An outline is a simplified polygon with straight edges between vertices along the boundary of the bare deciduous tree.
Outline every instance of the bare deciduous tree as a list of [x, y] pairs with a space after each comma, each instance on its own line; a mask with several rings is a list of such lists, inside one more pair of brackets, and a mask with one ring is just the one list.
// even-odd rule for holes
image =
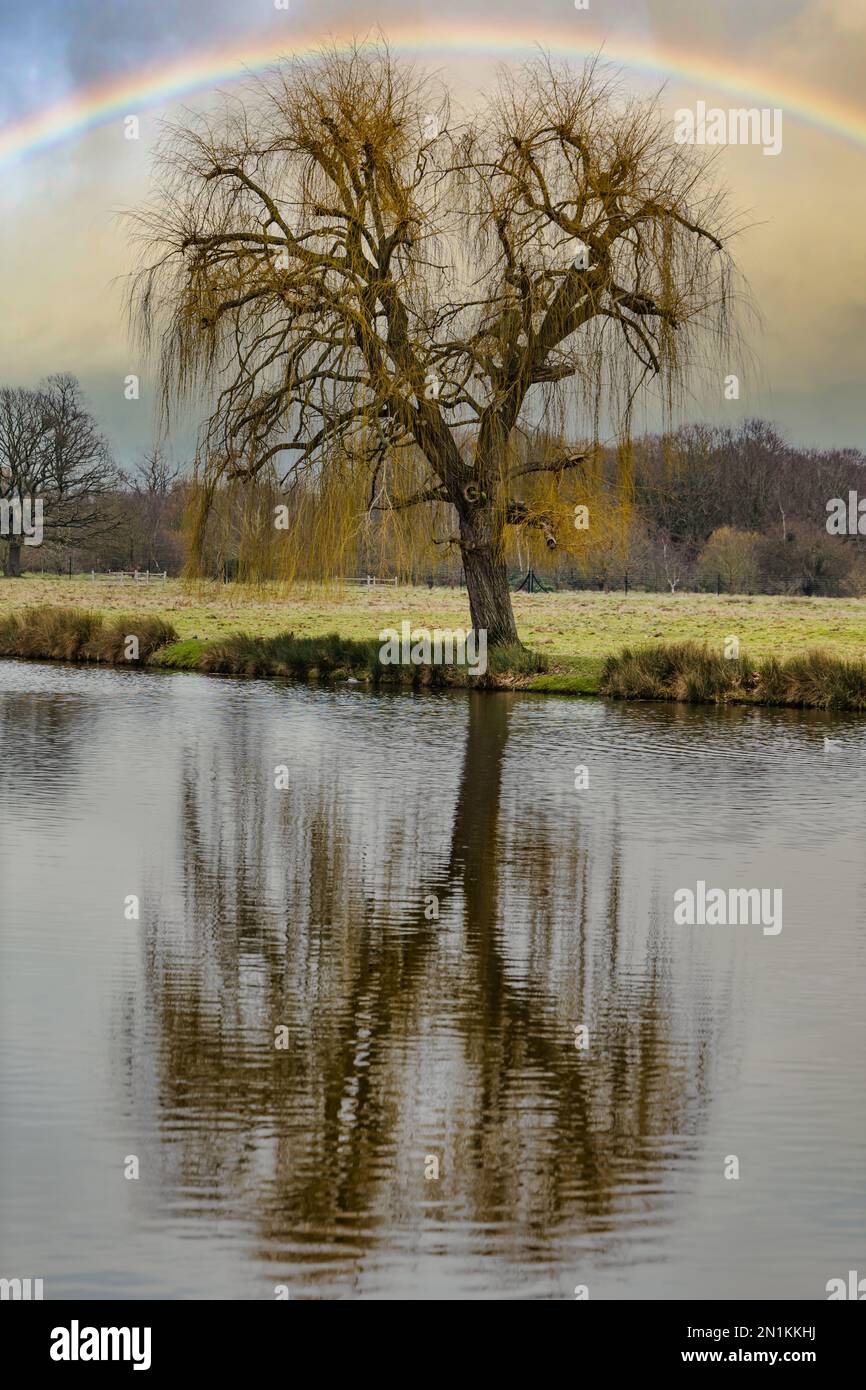
[[174, 489], [181, 475], [181, 468], [171, 465], [160, 448], [155, 447], [144, 454], [135, 467], [132, 484], [137, 503], [134, 515], [135, 524], [133, 541], [143, 553], [148, 569], [159, 570], [161, 563], [159, 550], [167, 520], [177, 510]]
[[[46, 540], [66, 540], [93, 533], [103, 522], [102, 501], [119, 480], [107, 445], [85, 403], [77, 380], [69, 374], [52, 375], [39, 388], [0, 388], [0, 499], [42, 499], [44, 510], [44, 533]], [[7, 539], [6, 575], [12, 577], [20, 575], [22, 536], [11, 534]]]
[[[144, 339], [161, 353], [165, 404], [193, 390], [213, 392], [201, 448], [207, 488], [223, 477], [249, 478], [277, 465], [284, 487], [349, 466], [365, 471], [370, 509], [446, 503], [452, 522], [442, 540], [461, 549], [473, 624], [501, 644], [517, 641], [502, 551], [506, 525], [541, 527], [549, 545], [557, 544], [561, 517], [533, 499], [539, 474], [556, 480], [586, 465], [598, 443], [601, 414], [626, 438], [637, 392], [655, 380], [668, 407], [704, 345], [726, 343], [731, 295], [730, 229], [704, 153], [675, 143], [655, 104], [630, 99], [596, 61], [577, 72], [542, 59], [502, 75], [491, 100], [457, 119], [446, 93], [379, 43], [284, 65], [211, 118], [170, 128], [160, 151], [160, 191], [134, 218], [144, 249], [129, 305]], [[535, 454], [526, 442], [557, 420], [559, 439], [585, 438], [586, 444]]]

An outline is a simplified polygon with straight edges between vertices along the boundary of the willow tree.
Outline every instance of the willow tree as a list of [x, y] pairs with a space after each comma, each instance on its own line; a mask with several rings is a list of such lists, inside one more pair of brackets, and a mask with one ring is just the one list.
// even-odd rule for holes
[[[491, 644], [517, 641], [504, 560], [506, 526], [541, 527], [549, 546], [560, 543], [563, 517], [532, 501], [540, 473], [556, 482], [587, 465], [599, 444], [600, 420], [625, 445], [633, 403], [652, 383], [670, 406], [705, 344], [722, 345], [728, 332], [731, 268], [723, 200], [702, 153], [676, 142], [656, 103], [633, 100], [597, 61], [578, 71], [543, 60], [501, 73], [491, 97], [458, 117], [444, 87], [377, 44], [323, 51], [314, 62], [288, 61], [210, 114], [169, 127], [157, 153], [158, 189], [134, 218], [143, 249], [129, 304], [146, 344], [160, 356], [166, 406], [186, 395], [209, 401], [201, 443], [206, 499], [223, 478], [253, 478], [276, 468], [285, 489], [301, 478], [319, 485], [348, 464], [365, 475], [369, 508], [445, 507], [450, 523], [441, 542], [460, 547], [474, 627], [487, 629]], [[526, 442], [555, 422], [571, 447], [534, 453]]]

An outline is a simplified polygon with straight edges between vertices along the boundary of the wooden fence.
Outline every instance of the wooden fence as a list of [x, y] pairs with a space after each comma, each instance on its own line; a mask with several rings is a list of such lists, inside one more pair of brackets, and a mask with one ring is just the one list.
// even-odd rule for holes
[[397, 586], [397, 577], [386, 579], [377, 578], [376, 576], [369, 575], [357, 577], [345, 577], [342, 582], [351, 585], [370, 587], [374, 587], [378, 585]]
[[137, 570], [130, 572], [118, 571], [98, 572], [91, 570], [91, 581], [110, 581], [123, 583], [129, 581], [136, 583], [167, 582], [167, 571], [160, 572], [142, 571]]

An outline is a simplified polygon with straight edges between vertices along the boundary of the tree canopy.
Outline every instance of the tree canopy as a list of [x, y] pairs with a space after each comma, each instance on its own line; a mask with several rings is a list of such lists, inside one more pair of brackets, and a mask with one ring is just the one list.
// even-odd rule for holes
[[[205, 507], [219, 481], [275, 475], [286, 492], [303, 479], [326, 498], [350, 491], [369, 510], [401, 511], [431, 503], [441, 534], [432, 539], [461, 550], [474, 626], [487, 628], [491, 643], [517, 640], [502, 554], [506, 526], [539, 528], [552, 547], [567, 537], [571, 517], [561, 488], [566, 477], [590, 479], [603, 419], [611, 420], [621, 443], [623, 500], [629, 489], [628, 442], [635, 400], [654, 384], [669, 411], [702, 355], [717, 362], [731, 337], [732, 269], [728, 246], [733, 230], [705, 152], [675, 143], [656, 102], [635, 99], [597, 60], [577, 71], [544, 58], [500, 73], [495, 91], [472, 112], [456, 112], [442, 83], [399, 59], [382, 42], [322, 52], [314, 62], [288, 61], [210, 114], [168, 127], [158, 155], [158, 187], [133, 220], [144, 258], [130, 290], [130, 309], [144, 340], [160, 357], [165, 405], [194, 393], [208, 404], [200, 447]], [[333, 530], [346, 526], [347, 509], [333, 505]]]

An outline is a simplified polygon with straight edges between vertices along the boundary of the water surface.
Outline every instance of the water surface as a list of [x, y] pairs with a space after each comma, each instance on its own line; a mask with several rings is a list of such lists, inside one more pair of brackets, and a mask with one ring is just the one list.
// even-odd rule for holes
[[[285, 683], [0, 662], [0, 1276], [43, 1277], [46, 1297], [273, 1298], [281, 1285], [294, 1297], [570, 1298], [584, 1284], [593, 1298], [824, 1298], [826, 1280], [866, 1266], [866, 1105], [863, 1098], [866, 724], [814, 714], [644, 706], [502, 694], [372, 694], [355, 686], [320, 692]], [[783, 889], [784, 928], [675, 926], [672, 894], [701, 879], [711, 885]], [[588, 768], [589, 788], [575, 790], [575, 766]], [[575, 1047], [575, 1026], [589, 1028], [589, 1049]], [[139, 921], [124, 915], [131, 894], [141, 900]], [[740, 1179], [725, 1180], [728, 1157], [738, 1157]], [[133, 1154], [141, 1177], [123, 1176]]]

